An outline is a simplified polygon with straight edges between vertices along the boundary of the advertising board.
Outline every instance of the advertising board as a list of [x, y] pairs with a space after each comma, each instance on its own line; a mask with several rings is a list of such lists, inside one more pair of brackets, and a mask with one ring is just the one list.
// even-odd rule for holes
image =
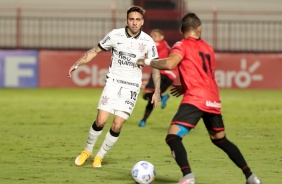
[[0, 87], [15, 88], [33, 88], [38, 86], [38, 53], [39, 52], [30, 50], [31, 51], [19, 50], [0, 50]]

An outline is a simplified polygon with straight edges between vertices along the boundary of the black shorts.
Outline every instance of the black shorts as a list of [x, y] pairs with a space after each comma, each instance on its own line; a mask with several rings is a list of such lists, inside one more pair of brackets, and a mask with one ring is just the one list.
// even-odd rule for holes
[[203, 118], [203, 120], [207, 130], [219, 131], [223, 131], [224, 129], [224, 125], [223, 121], [222, 116], [221, 114], [216, 114], [205, 112], [199, 109], [195, 106], [190, 104], [181, 104], [177, 112], [173, 118], [171, 124], [177, 124], [190, 128], [195, 128], [200, 119]]
[[[173, 84], [173, 80], [172, 80], [166, 75], [161, 74], [160, 77], [161, 75], [161, 82], [160, 86], [161, 90], [161, 93], [164, 93], [168, 88], [170, 86]], [[148, 82], [145, 87], [146, 90], [149, 90], [154, 91], [154, 84], [152, 75], [151, 75]]]

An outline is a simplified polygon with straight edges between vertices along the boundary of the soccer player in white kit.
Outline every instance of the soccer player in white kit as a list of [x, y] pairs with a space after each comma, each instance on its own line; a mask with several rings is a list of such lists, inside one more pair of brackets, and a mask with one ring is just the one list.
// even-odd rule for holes
[[[110, 129], [106, 134], [104, 142], [96, 155], [93, 162], [92, 167], [100, 167], [103, 159], [105, 155], [117, 141], [123, 125], [132, 112], [135, 106], [142, 82], [142, 68], [134, 67], [137, 60], [147, 57], [150, 59], [158, 58], [158, 55], [155, 43], [152, 38], [140, 29], [144, 22], [144, 10], [138, 6], [133, 6], [127, 10], [126, 28], [114, 29], [106, 35], [104, 39], [99, 42], [97, 46], [91, 49], [82, 56], [69, 70], [68, 77], [71, 77], [71, 73], [76, 70], [79, 66], [89, 62], [99, 53], [102, 51], [106, 51], [111, 49], [112, 53], [111, 63], [109, 67], [109, 72], [106, 77], [106, 84], [99, 100], [97, 117], [90, 129], [87, 142], [85, 148], [75, 160], [75, 164], [79, 166], [83, 165], [87, 159], [91, 156], [95, 144], [98, 138], [101, 134], [104, 126], [109, 118], [110, 114], [114, 114], [114, 117], [112, 125]], [[160, 75], [159, 70], [153, 68], [153, 76], [155, 87], [155, 92], [153, 96], [152, 101], [155, 107], [158, 105], [160, 94]]]

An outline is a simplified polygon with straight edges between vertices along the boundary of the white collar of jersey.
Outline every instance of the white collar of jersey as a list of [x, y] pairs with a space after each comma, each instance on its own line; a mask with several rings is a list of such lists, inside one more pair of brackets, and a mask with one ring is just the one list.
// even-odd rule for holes
[[[126, 26], [125, 29], [126, 36], [129, 38], [132, 37], [130, 34], [129, 35], [127, 28], [128, 30], [128, 26]], [[141, 33], [142, 29], [140, 29], [140, 32], [136, 35], [132, 38], [138, 39]]]

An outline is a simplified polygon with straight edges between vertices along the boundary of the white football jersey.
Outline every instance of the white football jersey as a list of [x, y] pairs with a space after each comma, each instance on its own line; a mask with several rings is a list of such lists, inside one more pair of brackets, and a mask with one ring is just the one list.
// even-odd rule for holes
[[138, 59], [143, 59], [147, 54], [147, 57], [153, 59], [158, 58], [158, 55], [155, 43], [151, 37], [147, 34], [142, 31], [137, 35], [135, 37], [131, 37], [127, 31], [127, 28], [122, 28], [118, 29], [114, 29], [106, 35], [104, 39], [100, 41], [98, 45], [101, 49], [105, 51], [111, 49], [112, 52], [111, 63], [109, 67], [109, 72], [107, 75], [107, 82], [112, 82], [119, 83], [121, 86], [136, 87], [140, 88], [142, 83], [142, 70], [139, 68], [134, 66]]

